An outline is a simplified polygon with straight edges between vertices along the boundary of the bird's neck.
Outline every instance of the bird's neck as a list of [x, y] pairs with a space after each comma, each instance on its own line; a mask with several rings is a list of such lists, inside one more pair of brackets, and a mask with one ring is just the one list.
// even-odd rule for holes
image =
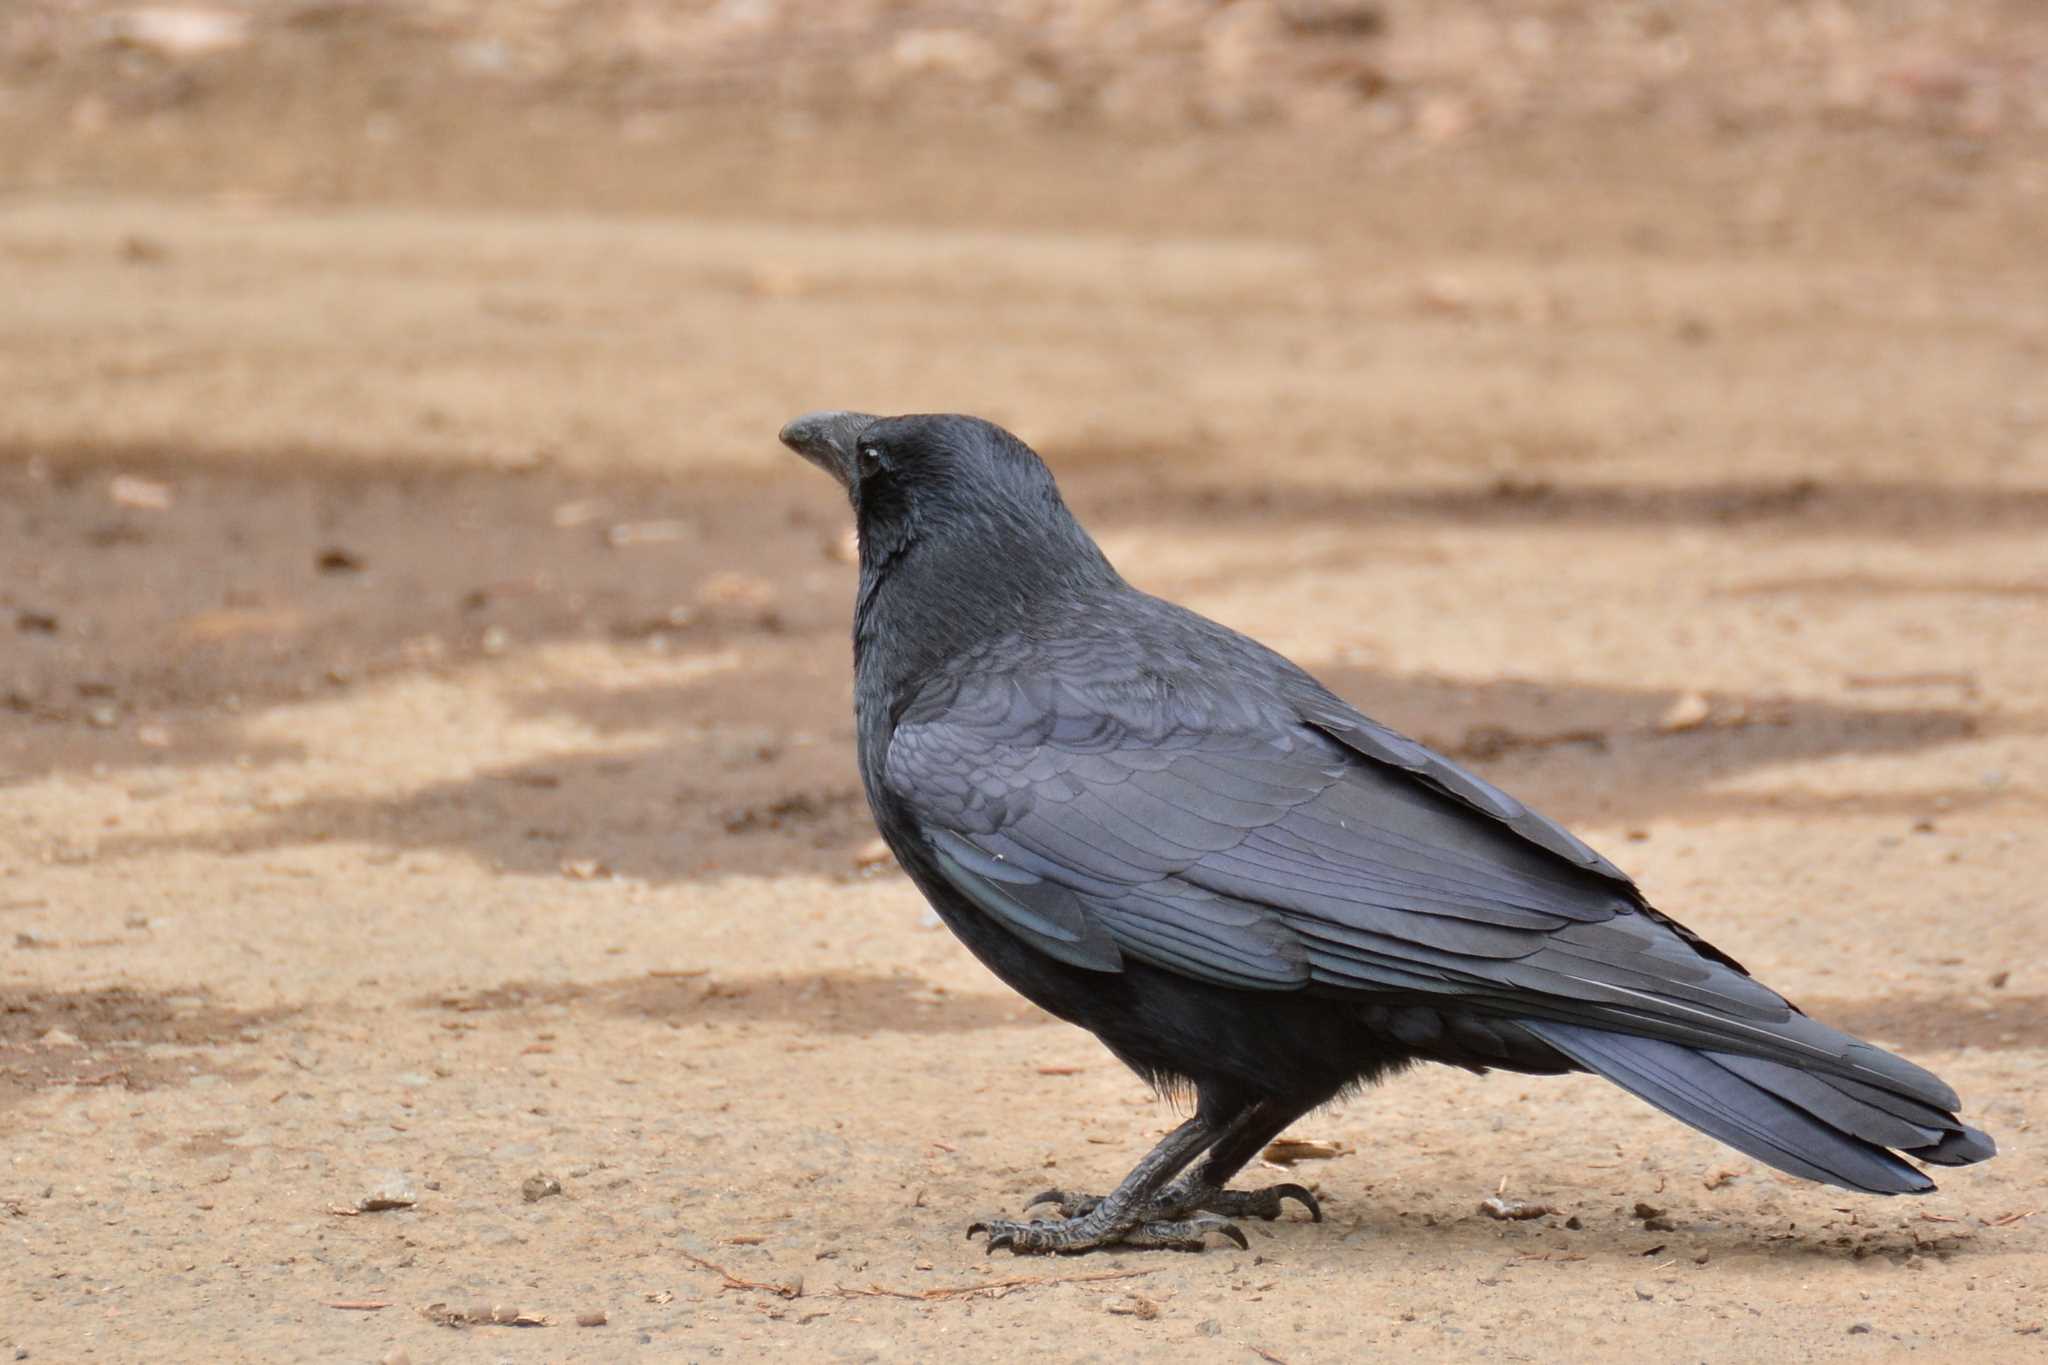
[[1024, 535], [1003, 524], [946, 527], [940, 533], [902, 535], [888, 542], [863, 540], [859, 595], [854, 618], [856, 700], [864, 721], [893, 715], [920, 687], [985, 641], [1069, 614], [1092, 593], [1119, 585], [1122, 581], [1090, 537], [1068, 517], [1062, 525], [1033, 527]]

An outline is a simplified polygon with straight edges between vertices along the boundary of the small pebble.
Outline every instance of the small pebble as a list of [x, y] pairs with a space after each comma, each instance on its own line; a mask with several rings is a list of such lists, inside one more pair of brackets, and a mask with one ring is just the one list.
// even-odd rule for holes
[[1642, 1301], [1654, 1301], [1655, 1294], [1648, 1284], [1643, 1282], [1637, 1282], [1634, 1286], [1635, 1297]]
[[1847, 1330], [1850, 1335], [1870, 1334], [1873, 1330], [1872, 1324], [1866, 1321], [1860, 1321], [1851, 1325]]
[[410, 1179], [400, 1172], [382, 1172], [368, 1191], [357, 1202], [356, 1206], [360, 1212], [376, 1212], [412, 1208], [417, 1202], [417, 1194]]
[[597, 1310], [578, 1314], [575, 1320], [577, 1326], [588, 1328], [605, 1326], [608, 1322], [608, 1314], [603, 1310]]
[[560, 1180], [546, 1173], [537, 1173], [528, 1177], [522, 1182], [521, 1191], [525, 1202], [534, 1203], [548, 1197], [559, 1196], [564, 1192]]

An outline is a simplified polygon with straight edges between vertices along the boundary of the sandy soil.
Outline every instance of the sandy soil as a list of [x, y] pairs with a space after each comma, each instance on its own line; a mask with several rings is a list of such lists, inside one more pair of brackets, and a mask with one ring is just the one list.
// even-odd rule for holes
[[[1771, 127], [1591, 116], [1500, 130], [1265, 121], [1165, 134], [1120, 123], [820, 128], [599, 136], [582, 106], [511, 132], [406, 86], [394, 137], [301, 103], [279, 116], [215, 54], [196, 97], [77, 113], [94, 71], [54, 59], [15, 87], [0, 162], [0, 771], [0, 1340], [20, 1359], [1132, 1359], [2048, 1358], [2048, 1162], [2033, 1131], [2048, 1074], [2048, 150], [2035, 123], [1789, 115]], [[1252, 1226], [1254, 1254], [988, 1258], [961, 1230], [1047, 1186], [1110, 1183], [1175, 1117], [1092, 1043], [1006, 994], [873, 856], [850, 751], [845, 511], [829, 484], [773, 444], [786, 416], [827, 405], [983, 411], [1035, 441], [1126, 574], [1279, 645], [1379, 716], [1474, 762], [1621, 860], [1653, 896], [1816, 1013], [1936, 1067], [2005, 1151], [1908, 1204], [1781, 1180], [1598, 1082], [1419, 1073], [1299, 1125], [1343, 1154], [1301, 1164], [1331, 1220]], [[1558, 1213], [1497, 1223], [1478, 1204], [1499, 1189]]]

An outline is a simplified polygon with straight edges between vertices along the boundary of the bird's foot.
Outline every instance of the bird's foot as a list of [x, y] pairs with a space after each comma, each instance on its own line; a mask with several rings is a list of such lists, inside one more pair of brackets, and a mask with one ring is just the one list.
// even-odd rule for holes
[[1087, 1214], [1050, 1221], [993, 1220], [972, 1225], [967, 1234], [986, 1233], [988, 1248], [1008, 1247], [1014, 1254], [1077, 1254], [1102, 1248], [1161, 1249], [1196, 1252], [1206, 1249], [1209, 1234], [1225, 1237], [1242, 1249], [1250, 1249], [1244, 1233], [1225, 1218], [1206, 1213], [1175, 1219], [1113, 1219], [1099, 1216], [1100, 1200]]
[[[1223, 1189], [1176, 1182], [1140, 1211], [1143, 1219], [1149, 1222], [1181, 1221], [1201, 1211], [1229, 1218], [1258, 1218], [1269, 1222], [1281, 1216], [1286, 1198], [1302, 1204], [1313, 1222], [1322, 1222], [1323, 1215], [1315, 1195], [1299, 1184], [1287, 1183], [1250, 1191]], [[1042, 1193], [1025, 1205], [1026, 1211], [1044, 1205], [1053, 1205], [1065, 1217], [1085, 1217], [1102, 1204], [1102, 1197], [1051, 1189]]]

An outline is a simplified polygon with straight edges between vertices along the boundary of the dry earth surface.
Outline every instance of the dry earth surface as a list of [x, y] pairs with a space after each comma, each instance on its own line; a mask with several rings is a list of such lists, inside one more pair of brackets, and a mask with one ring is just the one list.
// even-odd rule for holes
[[[2031, 6], [1645, 6], [1150, 6], [1005, 6], [1007, 28], [912, 4], [823, 23], [821, 5], [309, 4], [150, 11], [25, 0], [0, 25], [0, 1345], [22, 1360], [1198, 1359], [2048, 1359], [2048, 927], [2048, 140], [2040, 10]], [[1128, 576], [1275, 643], [1380, 717], [1473, 762], [1622, 861], [1651, 895], [1815, 1013], [1934, 1066], [2005, 1150], [1921, 1201], [1874, 1201], [1777, 1177], [1598, 1082], [1420, 1072], [1302, 1122], [1329, 1222], [1252, 1225], [1252, 1250], [1013, 1261], [961, 1236], [1045, 1186], [1110, 1183], [1175, 1117], [1091, 1041], [1007, 995], [874, 857], [850, 751], [845, 507], [772, 437], [794, 412], [829, 405], [982, 411], [1034, 440]], [[1557, 1212], [1503, 1223], [1478, 1207], [1498, 1190]]]

